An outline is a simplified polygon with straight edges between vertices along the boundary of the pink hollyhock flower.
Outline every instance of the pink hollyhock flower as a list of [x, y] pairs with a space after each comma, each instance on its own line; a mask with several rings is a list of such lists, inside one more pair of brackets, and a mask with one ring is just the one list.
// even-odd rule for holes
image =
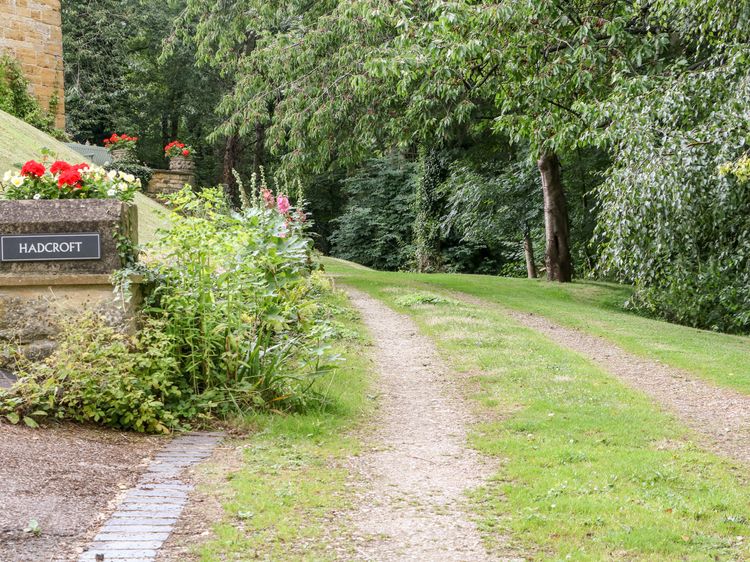
[[273, 195], [269, 189], [265, 188], [260, 192], [266, 207], [271, 209], [274, 205], [274, 199]]
[[286, 214], [289, 210], [291, 206], [287, 197], [282, 195], [279, 195], [276, 200], [277, 204], [278, 211], [282, 214]]

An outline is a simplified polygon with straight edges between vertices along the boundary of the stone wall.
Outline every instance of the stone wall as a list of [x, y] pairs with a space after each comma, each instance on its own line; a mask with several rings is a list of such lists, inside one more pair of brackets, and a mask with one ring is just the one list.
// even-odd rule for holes
[[13, 352], [23, 354], [27, 359], [38, 360], [49, 355], [56, 348], [56, 339], [63, 324], [70, 324], [82, 314], [88, 312], [100, 317], [109, 325], [124, 333], [133, 334], [136, 329], [136, 314], [142, 300], [138, 278], [131, 285], [129, 298], [124, 298], [114, 292], [110, 275], [81, 274], [77, 275], [54, 274], [19, 277], [0, 274], [0, 369], [12, 367], [14, 361]]
[[52, 98], [57, 97], [56, 120], [57, 127], [64, 128], [64, 84], [61, 16], [61, 0], [0, 0], [0, 52], [7, 52], [20, 63], [25, 75], [29, 80], [32, 94], [37, 98], [44, 109], [48, 109]]
[[[60, 325], [72, 323], [82, 313], [87, 311], [102, 317], [108, 324], [126, 333], [135, 331], [135, 314], [140, 304], [140, 279], [131, 278], [131, 299], [114, 291], [111, 275], [123, 266], [121, 254], [128, 245], [137, 244], [137, 206], [109, 200], [76, 200], [0, 201], [0, 370], [12, 366], [14, 357], [10, 350], [17, 351], [32, 359], [43, 358], [54, 349]], [[55, 255], [38, 254], [39, 250], [27, 251], [41, 237], [97, 236], [99, 251], [78, 255], [79, 247], [73, 248], [61, 242], [44, 251]], [[14, 244], [27, 247], [22, 257], [12, 251]], [[121, 244], [129, 238], [130, 244]]]
[[66, 199], [60, 200], [40, 200], [0, 201], [0, 236], [34, 235], [44, 233], [68, 234], [77, 233], [100, 233], [101, 258], [84, 261], [63, 260], [59, 261], [3, 261], [0, 254], [0, 275], [26, 275], [71, 273], [92, 274], [108, 274], [122, 267], [121, 259], [115, 234], [126, 236], [137, 244], [138, 223], [137, 206], [114, 199]]
[[183, 188], [185, 184], [194, 185], [195, 177], [193, 171], [173, 170], [153, 170], [153, 174], [146, 191], [148, 194], [154, 196], [161, 194], [168, 194], [176, 192]]

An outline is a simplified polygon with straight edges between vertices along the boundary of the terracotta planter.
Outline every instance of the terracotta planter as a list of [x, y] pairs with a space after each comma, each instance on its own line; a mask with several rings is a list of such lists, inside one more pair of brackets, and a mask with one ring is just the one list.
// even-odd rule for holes
[[196, 167], [192, 159], [181, 156], [176, 156], [171, 158], [170, 157], [169, 169], [175, 171], [191, 171]]
[[132, 150], [127, 148], [111, 149], [109, 154], [111, 154], [113, 163], [122, 162], [129, 162], [134, 160], [134, 156]]

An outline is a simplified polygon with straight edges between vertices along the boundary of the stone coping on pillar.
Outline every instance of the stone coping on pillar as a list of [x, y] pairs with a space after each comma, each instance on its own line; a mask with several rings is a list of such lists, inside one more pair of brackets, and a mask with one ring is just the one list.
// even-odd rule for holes
[[[128, 239], [132, 245], [137, 244], [138, 215], [137, 206], [114, 199], [64, 199], [60, 200], [0, 200], [0, 274], [32, 276], [36, 275], [109, 274], [123, 267], [120, 247], [123, 239]], [[55, 251], [58, 245], [69, 250], [87, 247], [89, 252], [79, 257], [71, 251], [66, 253]]]

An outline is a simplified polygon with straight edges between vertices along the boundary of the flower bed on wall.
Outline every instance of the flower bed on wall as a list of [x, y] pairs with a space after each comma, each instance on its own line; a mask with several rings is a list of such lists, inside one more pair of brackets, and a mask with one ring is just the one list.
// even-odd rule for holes
[[0, 199], [17, 200], [36, 199], [101, 199], [112, 198], [131, 202], [135, 193], [141, 186], [141, 181], [133, 175], [115, 170], [108, 171], [100, 167], [85, 163], [73, 164], [58, 160], [48, 167], [39, 162], [31, 160], [23, 165], [20, 173], [7, 171], [0, 182]]

